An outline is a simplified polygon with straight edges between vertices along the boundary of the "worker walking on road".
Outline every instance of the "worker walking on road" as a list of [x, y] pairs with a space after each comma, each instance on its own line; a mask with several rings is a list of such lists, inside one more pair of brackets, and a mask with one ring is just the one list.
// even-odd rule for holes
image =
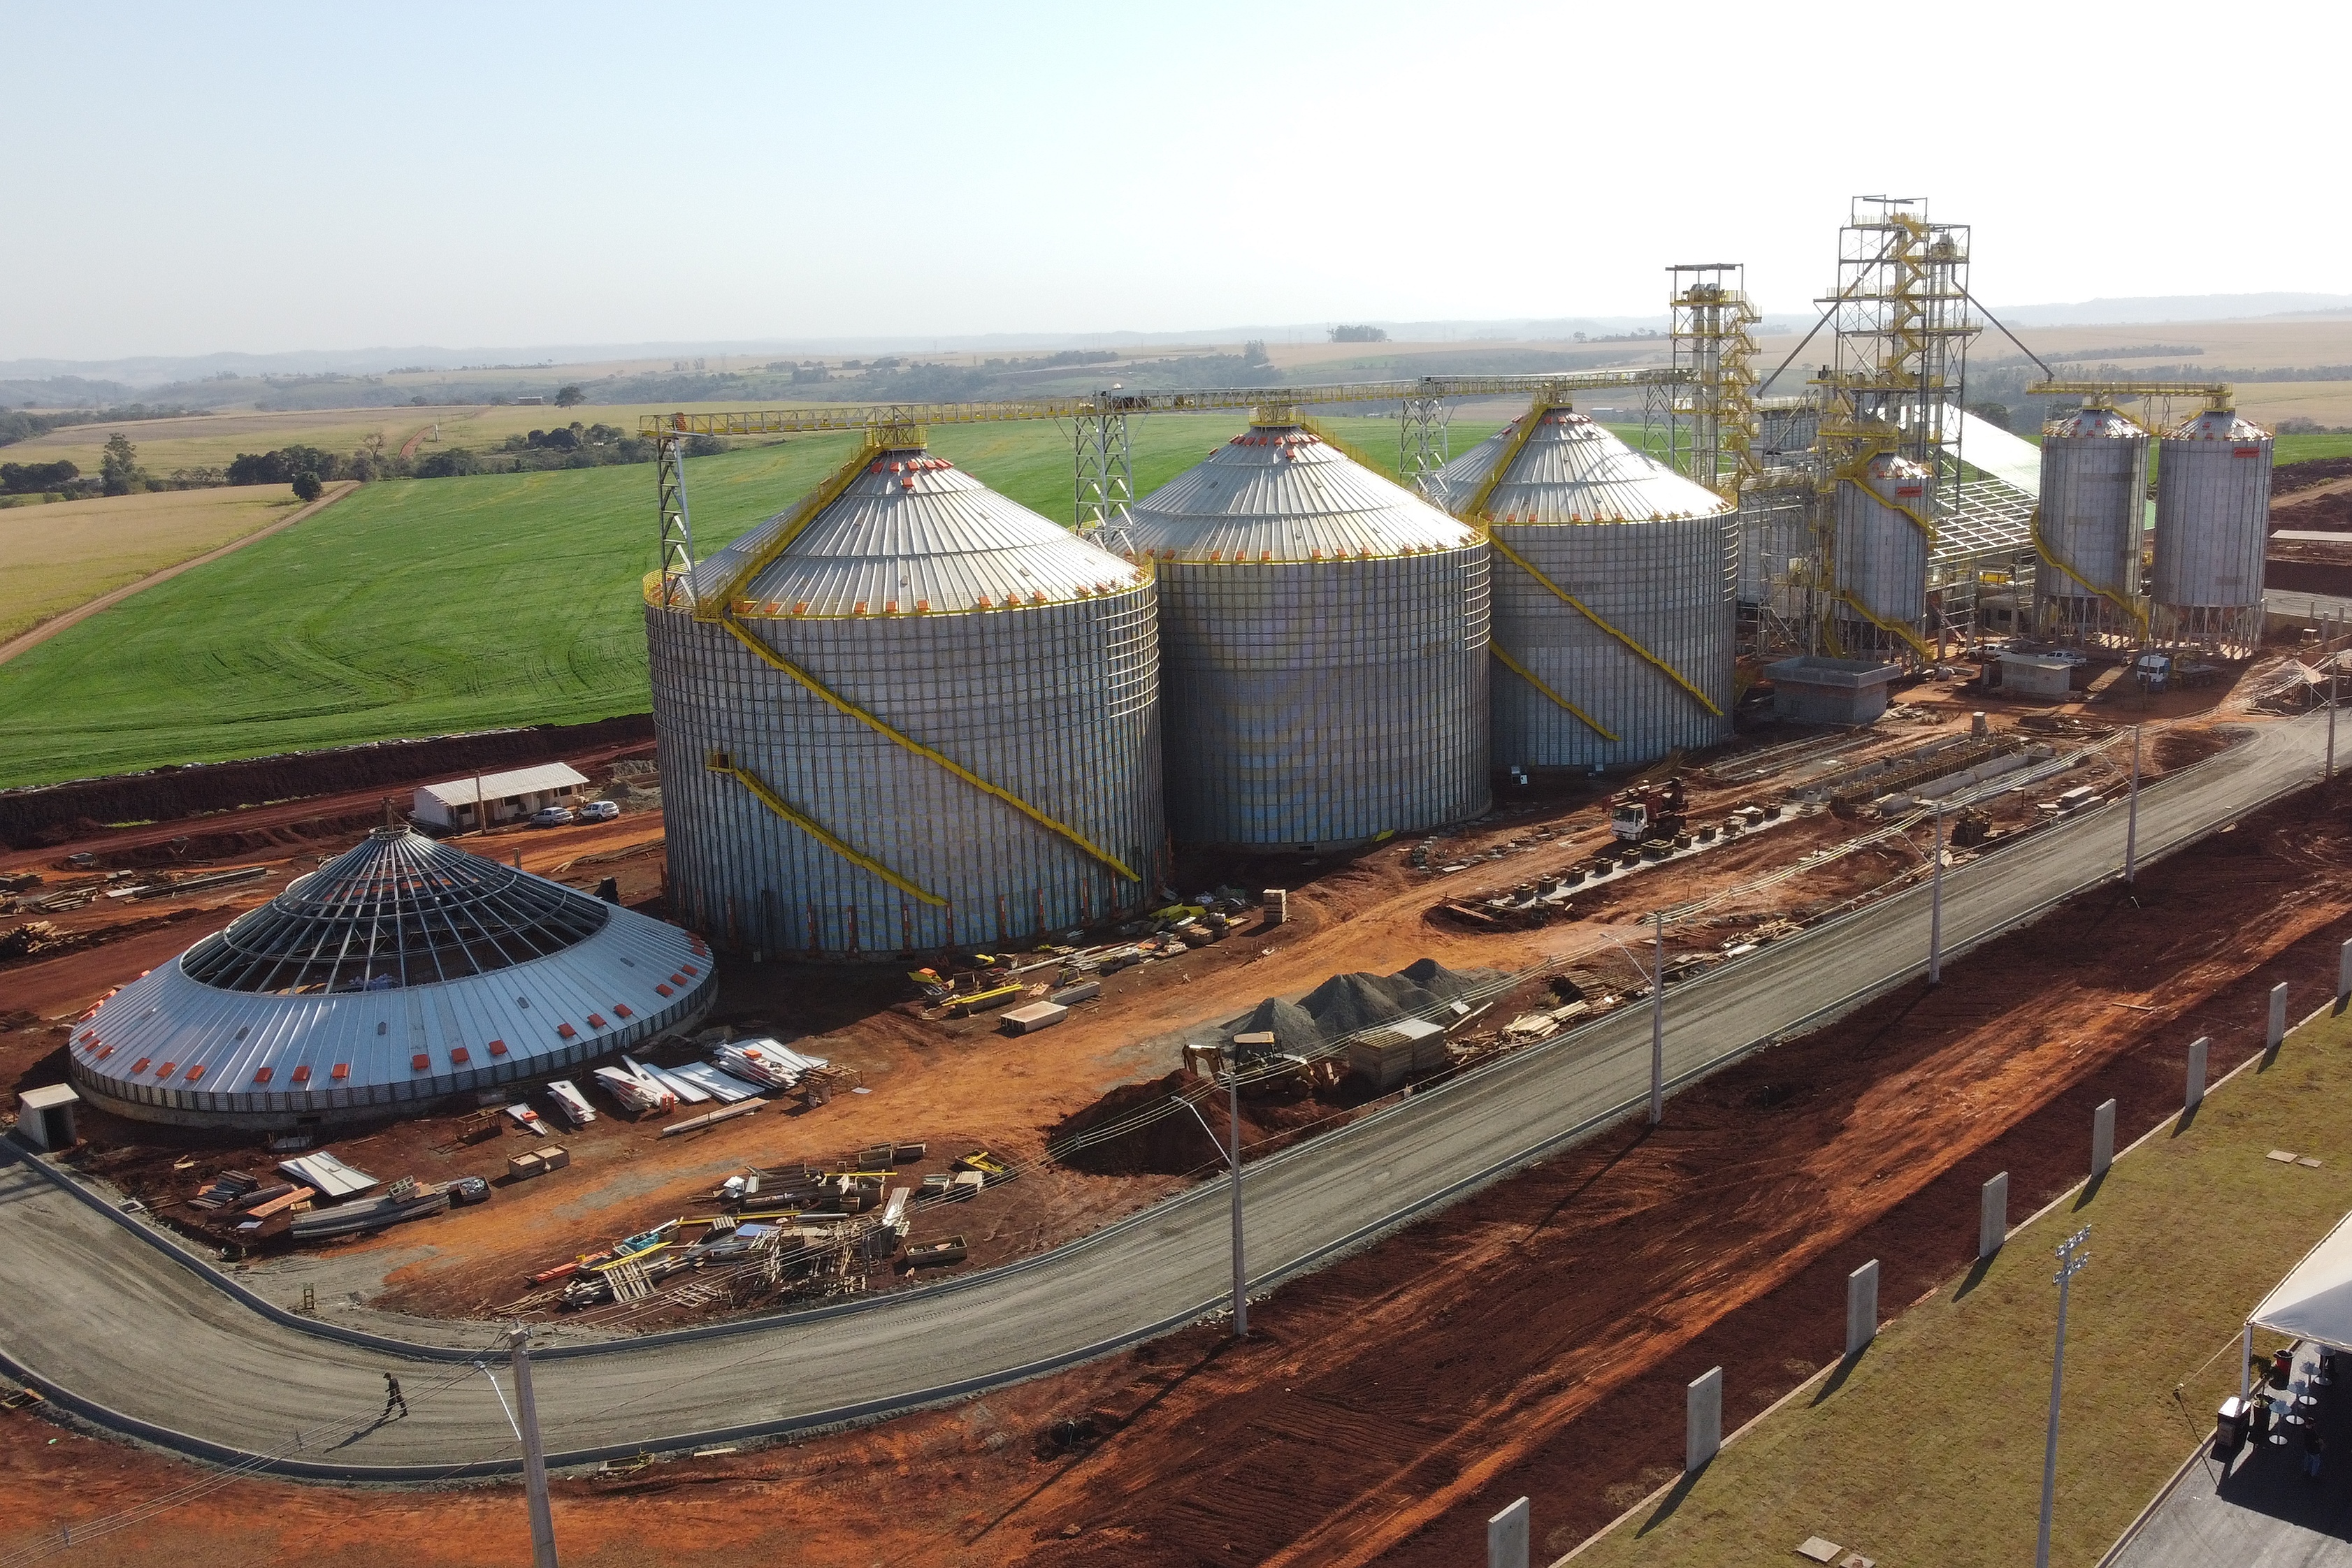
[[389, 1420], [396, 1410], [401, 1416], [405, 1417], [409, 1413], [400, 1384], [396, 1376], [388, 1373], [384, 1375], [386, 1386], [386, 1402], [381, 1420]]

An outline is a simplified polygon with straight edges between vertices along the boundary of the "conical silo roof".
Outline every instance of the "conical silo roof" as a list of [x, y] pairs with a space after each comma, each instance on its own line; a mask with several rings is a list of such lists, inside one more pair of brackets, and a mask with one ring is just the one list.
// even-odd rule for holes
[[[881, 451], [733, 593], [739, 615], [839, 617], [898, 613], [944, 614], [1071, 601], [1137, 587], [1137, 569], [987, 486], [919, 446]], [[798, 510], [782, 512], [698, 565], [692, 580], [698, 598], [718, 593], [772, 552], [775, 540], [793, 528]]]
[[1632, 448], [1588, 416], [1565, 409], [1549, 409], [1512, 423], [1443, 468], [1432, 482], [1433, 496], [1450, 509], [1466, 507], [1516, 439], [1525, 418], [1538, 420], [1480, 509], [1492, 521], [1517, 523], [1593, 523], [1710, 517], [1733, 509], [1728, 501]]
[[1360, 465], [1305, 427], [1293, 423], [1255, 424], [1135, 505], [1130, 537], [1141, 555], [1185, 562], [1301, 562], [1343, 559], [1383, 559], [1466, 548], [1477, 542], [1475, 534], [1407, 489]]
[[201, 943], [183, 961], [189, 977], [215, 988], [248, 992], [336, 992], [450, 980], [500, 969], [571, 948], [603, 928], [614, 906], [572, 889], [395, 827], [376, 830], [360, 845], [298, 881], [264, 905], [237, 917], [216, 938]]

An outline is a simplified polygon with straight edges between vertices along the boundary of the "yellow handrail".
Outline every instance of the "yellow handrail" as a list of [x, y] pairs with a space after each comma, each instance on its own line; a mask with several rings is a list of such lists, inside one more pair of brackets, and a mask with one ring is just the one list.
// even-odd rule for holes
[[2143, 641], [2148, 637], [2149, 630], [2147, 616], [2137, 604], [2109, 590], [2100, 588], [2087, 580], [2061, 559], [2050, 549], [2040, 529], [2042, 512], [2038, 505], [2030, 516], [2029, 533], [2039, 557], [2092, 594], [2106, 600], [2124, 611], [2137, 627]]
[[1081, 834], [1005, 789], [982, 778], [936, 749], [919, 741], [831, 690], [824, 684], [743, 628], [730, 611], [719, 615], [719, 622], [748, 649], [769, 664], [794, 679], [830, 706], [907, 749], [931, 761], [985, 793], [1001, 800], [1029, 819], [1069, 842], [1129, 882], [1143, 880], [1121, 861]]
[[[1864, 605], [1850, 592], [1838, 590], [1830, 596], [1836, 601], [1846, 604], [1869, 623], [1901, 639], [1924, 659], [1932, 662], [1935, 656], [1933, 650], [1912, 628], [1882, 617]], [[1836, 656], [1843, 656], [1841, 647], [1832, 649]]]
[[709, 594], [698, 596], [694, 612], [698, 620], [711, 621], [726, 618], [737, 593], [780, 556], [824, 508], [835, 501], [882, 449], [886, 430], [877, 429], [867, 431], [866, 439], [853, 455], [797, 502], [774, 537], [764, 544], [739, 571]]
[[1495, 534], [1489, 528], [1487, 538], [1492, 547], [1560, 600], [1578, 611], [1593, 623], [1664, 674], [1715, 716], [1722, 717], [1722, 710], [1696, 685], [1628, 634], [1613, 625], [1576, 597], [1565, 591]]
[[1620, 737], [1607, 729], [1576, 705], [1564, 697], [1509, 654], [1500, 645], [1490, 642], [1489, 651], [1496, 660], [1543, 695], [1607, 740], [1615, 743]]
[[734, 763], [730, 753], [713, 751], [706, 758], [707, 770], [733, 777], [776, 815], [796, 826], [837, 854], [928, 905], [944, 908], [948, 900], [926, 890], [877, 859], [855, 849], [805, 813], [792, 806], [753, 772]]

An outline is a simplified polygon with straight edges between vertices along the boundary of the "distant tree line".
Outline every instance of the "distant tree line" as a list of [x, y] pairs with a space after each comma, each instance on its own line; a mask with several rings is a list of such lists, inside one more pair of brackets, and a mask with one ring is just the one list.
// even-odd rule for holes
[[1328, 330], [1329, 340], [1336, 343], [1374, 343], [1389, 341], [1389, 335], [1383, 329], [1367, 324], [1342, 324], [1335, 326]]
[[56, 429], [91, 423], [183, 416], [202, 411], [175, 405], [150, 405], [134, 403], [102, 409], [68, 410], [40, 413], [25, 410], [0, 410], [0, 446], [23, 441]]

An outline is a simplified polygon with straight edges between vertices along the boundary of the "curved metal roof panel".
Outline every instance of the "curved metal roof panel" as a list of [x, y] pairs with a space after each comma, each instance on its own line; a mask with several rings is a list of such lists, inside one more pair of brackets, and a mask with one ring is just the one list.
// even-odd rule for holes
[[[1630, 447], [1588, 416], [1564, 409], [1546, 410], [1481, 509], [1491, 520], [1527, 524], [1623, 522], [1716, 516], [1734, 509], [1730, 502]], [[1468, 505], [1509, 445], [1522, 423], [1517, 420], [1439, 471], [1432, 482], [1433, 496], [1450, 509]]]
[[1479, 542], [1475, 534], [1413, 493], [1362, 466], [1300, 425], [1255, 425], [1135, 505], [1129, 536], [1140, 555], [1189, 562], [1299, 562], [1346, 558], [1386, 558], [1468, 548]]
[[2271, 433], [2244, 419], [2231, 410], [2207, 410], [2164, 434], [2163, 440], [2169, 441], [2259, 442], [2271, 439]]
[[[736, 595], [737, 614], [758, 618], [823, 617], [961, 612], [1064, 602], [1135, 590], [1144, 580], [1135, 567], [992, 490], [920, 448], [882, 451]], [[698, 565], [693, 580], [698, 594], [715, 592], [762, 553], [788, 523], [788, 510]]]
[[[388, 830], [112, 995], [73, 1030], [68, 1071], [76, 1084], [134, 1114], [194, 1122], [215, 1116], [284, 1122], [347, 1120], [470, 1090], [522, 1080], [622, 1050], [702, 1013], [711, 999], [712, 960], [701, 939], [674, 926], [399, 830]], [[322, 958], [322, 936], [343, 956]], [[603, 911], [592, 922], [574, 902]], [[543, 950], [524, 953], [522, 935]]]

